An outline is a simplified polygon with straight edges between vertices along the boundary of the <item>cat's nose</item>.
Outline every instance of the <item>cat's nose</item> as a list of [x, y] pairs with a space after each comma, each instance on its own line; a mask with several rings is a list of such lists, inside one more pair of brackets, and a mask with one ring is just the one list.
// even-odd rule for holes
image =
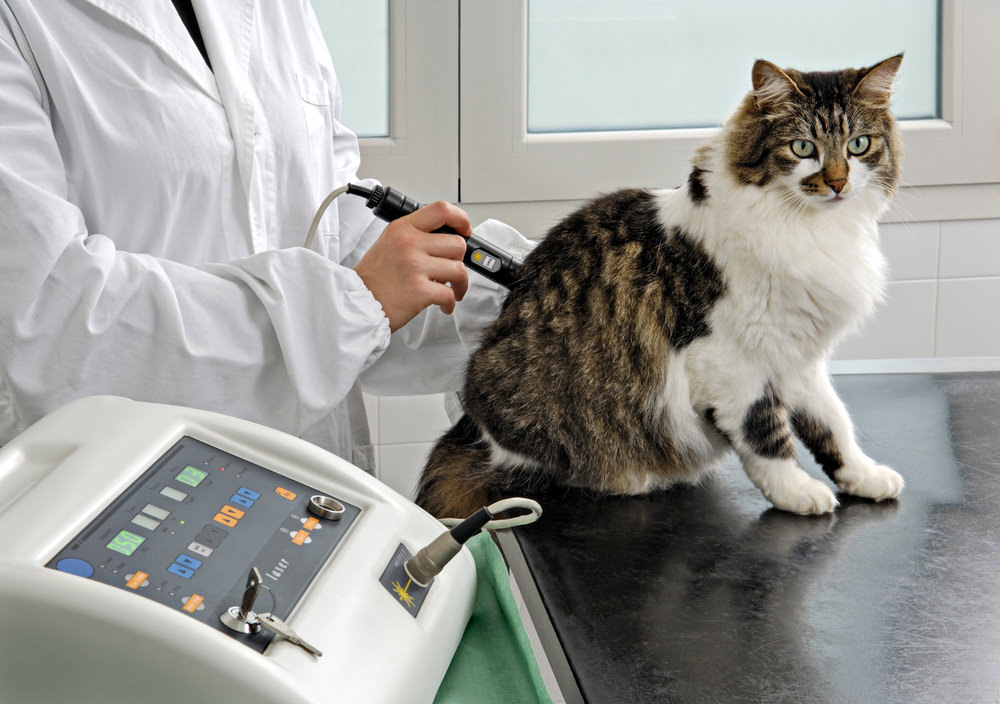
[[846, 178], [838, 178], [834, 179], [826, 180], [825, 182], [835, 193], [840, 194], [847, 182]]

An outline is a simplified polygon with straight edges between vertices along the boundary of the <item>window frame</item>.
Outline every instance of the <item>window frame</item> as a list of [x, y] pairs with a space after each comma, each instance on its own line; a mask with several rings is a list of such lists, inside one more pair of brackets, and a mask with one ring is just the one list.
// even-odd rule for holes
[[[633, 185], [676, 186], [686, 179], [693, 150], [719, 128], [529, 134], [527, 130], [527, 0], [504, 2], [459, 1], [461, 22], [459, 101], [461, 200], [472, 203], [522, 202], [585, 199], [603, 191]], [[941, 38], [942, 71], [941, 118], [900, 122], [907, 153], [904, 165], [904, 192], [891, 219], [947, 219], [951, 217], [1000, 217], [1000, 130], [995, 129], [1000, 112], [1000, 81], [975, 81], [978, 67], [1000, 65], [1000, 46], [984, 28], [1000, 26], [1000, 4], [984, 0], [943, 0]]]

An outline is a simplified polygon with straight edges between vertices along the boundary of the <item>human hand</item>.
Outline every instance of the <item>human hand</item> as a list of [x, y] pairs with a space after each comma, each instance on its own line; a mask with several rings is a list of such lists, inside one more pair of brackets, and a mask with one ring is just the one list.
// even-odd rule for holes
[[[393, 331], [404, 325], [428, 305], [437, 305], [448, 315], [467, 292], [468, 278], [462, 259], [466, 251], [465, 240], [472, 232], [467, 214], [458, 207], [441, 200], [391, 222], [354, 268], [366, 286], [380, 303]], [[446, 224], [462, 235], [434, 233]]]

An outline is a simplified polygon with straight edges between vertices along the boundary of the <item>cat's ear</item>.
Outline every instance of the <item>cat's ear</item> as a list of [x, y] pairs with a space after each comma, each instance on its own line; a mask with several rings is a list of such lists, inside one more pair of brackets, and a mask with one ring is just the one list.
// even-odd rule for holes
[[899, 69], [902, 59], [902, 53], [886, 60], [869, 69], [852, 92], [865, 104], [874, 107], [887, 107], [891, 96], [893, 82]]
[[788, 101], [796, 94], [802, 94], [796, 83], [783, 71], [772, 63], [762, 60], [757, 60], [753, 66], [752, 75], [754, 98], [755, 107], [762, 112], [772, 112]]

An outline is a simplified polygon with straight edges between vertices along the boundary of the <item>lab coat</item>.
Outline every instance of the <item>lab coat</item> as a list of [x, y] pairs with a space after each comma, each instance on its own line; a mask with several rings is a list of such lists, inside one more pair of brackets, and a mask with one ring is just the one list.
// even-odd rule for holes
[[[312, 251], [302, 248], [314, 212], [329, 191], [356, 178], [360, 157], [356, 137], [339, 123], [340, 95], [332, 63], [306, 0], [193, 0], [212, 67], [208, 67], [169, 0], [2, 0], [0, 8], [0, 320], [0, 444], [71, 398], [99, 393], [204, 408], [254, 420], [305, 437], [368, 469], [373, 463], [359, 379], [374, 392], [418, 393], [443, 390], [456, 380], [479, 331], [497, 313], [504, 291], [474, 275], [469, 293], [452, 317], [430, 308], [392, 337], [380, 305], [351, 268], [384, 227], [356, 197], [344, 196], [328, 208]], [[527, 241], [497, 222], [476, 231], [517, 252]]]

